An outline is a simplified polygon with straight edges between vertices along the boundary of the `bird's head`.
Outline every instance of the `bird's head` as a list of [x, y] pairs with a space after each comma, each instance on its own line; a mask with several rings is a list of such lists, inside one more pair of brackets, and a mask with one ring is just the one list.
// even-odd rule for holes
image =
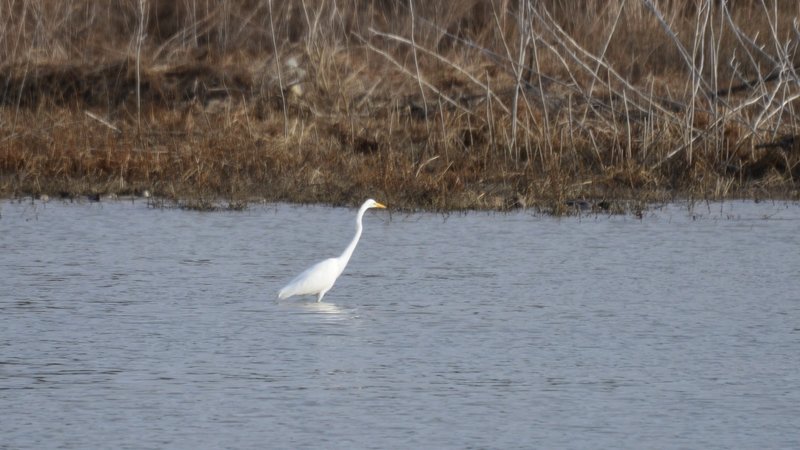
[[375, 208], [384, 209], [387, 207], [386, 206], [372, 199], [368, 199], [365, 203], [366, 208]]

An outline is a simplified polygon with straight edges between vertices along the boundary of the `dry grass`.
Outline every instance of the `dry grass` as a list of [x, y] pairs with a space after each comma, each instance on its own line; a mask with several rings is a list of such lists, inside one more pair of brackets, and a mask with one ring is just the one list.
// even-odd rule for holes
[[614, 211], [674, 197], [723, 198], [742, 196], [797, 198], [800, 164], [798, 19], [800, 3], [777, 1], [661, 0], [561, 1], [456, 0], [429, 2], [378, 0], [206, 1], [156, 2], [147, 0], [118, 2], [8, 0], [0, 8], [0, 195], [138, 194], [145, 190], [201, 208], [220, 200], [234, 208], [262, 199], [354, 205], [370, 195], [402, 208], [440, 209], [537, 207], [562, 214], [581, 204]]

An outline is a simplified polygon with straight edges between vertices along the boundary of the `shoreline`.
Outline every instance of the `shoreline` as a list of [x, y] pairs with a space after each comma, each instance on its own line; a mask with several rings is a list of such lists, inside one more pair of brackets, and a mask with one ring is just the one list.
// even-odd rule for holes
[[[557, 216], [585, 206], [608, 212], [635, 212], [650, 203], [674, 199], [779, 198], [800, 200], [800, 53], [775, 50], [789, 47], [780, 36], [792, 36], [797, 11], [790, 2], [775, 4], [775, 15], [756, 4], [669, 2], [659, 5], [613, 1], [570, 5], [544, 0], [521, 11], [512, 1], [500, 12], [494, 3], [450, 1], [408, 8], [376, 8], [375, 3], [355, 0], [345, 12], [328, 3], [282, 2], [273, 12], [224, 2], [210, 9], [202, 22], [187, 5], [163, 2], [138, 12], [120, 5], [100, 9], [80, 0], [44, 10], [35, 23], [10, 23], [0, 34], [0, 57], [0, 197], [150, 194], [195, 209], [212, 209], [223, 202], [235, 209], [257, 200], [353, 206], [371, 196], [406, 210], [448, 211], [535, 208]], [[713, 50], [698, 61], [687, 57], [687, 48]], [[741, 60], [757, 44], [764, 59]], [[309, 17], [338, 17], [342, 22], [310, 23]]]
[[[397, 213], [419, 213], [452, 214], [477, 212], [494, 213], [510, 213], [522, 211], [533, 211], [536, 215], [556, 216], [577, 216], [589, 214], [616, 215], [627, 215], [640, 218], [649, 211], [667, 205], [690, 205], [733, 202], [751, 202], [756, 203], [767, 202], [793, 204], [800, 204], [800, 196], [796, 193], [792, 196], [761, 192], [759, 196], [731, 196], [720, 198], [702, 198], [679, 195], [659, 198], [652, 198], [648, 201], [629, 198], [621, 198], [610, 200], [570, 199], [559, 205], [553, 205], [544, 201], [535, 201], [529, 204], [500, 208], [493, 208], [482, 205], [475, 207], [443, 208], [431, 209], [387, 202], [388, 209]], [[353, 209], [364, 199], [344, 203], [319, 201], [313, 202], [281, 199], [251, 198], [232, 201], [221, 198], [185, 199], [153, 196], [148, 192], [137, 194], [69, 194], [62, 192], [51, 195], [45, 193], [29, 195], [0, 196], [0, 201], [37, 204], [59, 203], [94, 204], [121, 202], [144, 202], [149, 208], [160, 209], [171, 209], [201, 212], [243, 212], [255, 207], [275, 205], [341, 207]]]

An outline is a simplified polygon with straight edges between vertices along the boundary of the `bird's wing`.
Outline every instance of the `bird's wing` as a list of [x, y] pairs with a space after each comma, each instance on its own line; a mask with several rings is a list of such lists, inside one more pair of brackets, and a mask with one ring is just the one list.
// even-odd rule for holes
[[296, 277], [288, 284], [280, 290], [279, 295], [281, 299], [297, 295], [314, 295], [331, 288], [336, 280], [340, 272], [337, 258], [331, 258], [319, 262], [307, 269]]

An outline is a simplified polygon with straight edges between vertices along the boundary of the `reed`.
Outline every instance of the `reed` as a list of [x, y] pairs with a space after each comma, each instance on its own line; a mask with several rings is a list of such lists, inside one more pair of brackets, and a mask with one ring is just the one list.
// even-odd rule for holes
[[606, 211], [638, 210], [645, 203], [675, 198], [775, 197], [797, 199], [800, 171], [800, 129], [798, 124], [800, 3], [778, 1], [662, 0], [514, 1], [451, 0], [440, 2], [357, 0], [291, 0], [283, 2], [232, 2], [228, 0], [169, 2], [68, 2], [12, 0], [0, 6], [0, 195], [138, 195], [146, 190], [188, 208], [242, 207], [257, 200], [354, 204], [367, 197], [380, 197], [398, 208], [443, 210], [535, 207], [558, 214], [588, 207]]

